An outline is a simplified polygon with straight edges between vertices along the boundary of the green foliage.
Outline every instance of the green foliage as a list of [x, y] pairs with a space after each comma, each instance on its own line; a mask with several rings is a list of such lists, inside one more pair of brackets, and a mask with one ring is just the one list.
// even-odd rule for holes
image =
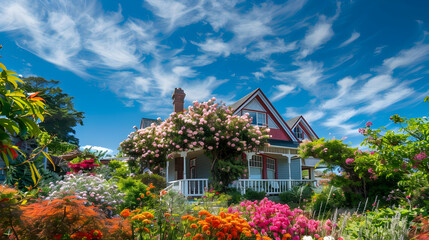
[[142, 183], [142, 182], [129, 177], [124, 179], [120, 179], [118, 185], [121, 192], [125, 193], [124, 201], [119, 208], [124, 209], [133, 209], [147, 207], [154, 207], [155, 201], [150, 196], [146, 196], [148, 186]]
[[38, 139], [38, 143], [41, 145], [45, 145], [47, 146], [49, 150], [49, 154], [56, 156], [64, 154], [72, 151], [78, 148], [78, 146], [77, 145], [62, 141], [56, 136], [50, 136], [47, 132], [43, 132], [39, 135]]
[[166, 179], [160, 175], [154, 174], [144, 173], [146, 174], [137, 175], [133, 178], [139, 180], [145, 184], [145, 185], [149, 185], [151, 183], [155, 186], [154, 190], [160, 192], [161, 190], [166, 188]]
[[344, 237], [344, 239], [374, 239], [378, 240], [385, 239], [392, 240], [403, 239], [407, 239], [408, 231], [411, 221], [417, 216], [422, 213], [422, 210], [416, 209], [409, 210], [401, 208], [397, 208], [393, 209], [389, 208], [382, 208], [375, 211], [369, 211], [362, 215], [350, 214], [342, 215], [339, 221], [343, 227], [343, 229], [338, 229], [338, 234]]
[[243, 196], [244, 199], [252, 201], [257, 200], [259, 200], [258, 201], [263, 199], [267, 196], [266, 192], [259, 192], [251, 189], [247, 189], [245, 194]]
[[58, 88], [59, 81], [51, 80], [47, 80], [41, 77], [30, 77], [22, 79], [26, 83], [23, 88], [26, 92], [31, 93], [40, 92], [39, 96], [45, 99], [47, 115], [44, 122], [39, 125], [51, 135], [55, 135], [62, 141], [77, 145], [79, 144], [79, 140], [73, 135], [76, 133], [73, 128], [78, 125], [83, 125], [84, 113], [78, 111], [74, 108], [73, 97], [71, 97], [59, 87]]
[[330, 186], [326, 186], [322, 187], [321, 192], [320, 189], [315, 189], [315, 192], [311, 199], [311, 203], [310, 206], [312, 210], [314, 216], [325, 218], [331, 216], [333, 212], [336, 208], [340, 208], [346, 206], [346, 199], [341, 189]]
[[313, 192], [314, 192], [312, 187], [308, 185], [302, 185], [298, 186], [295, 186], [289, 191], [279, 194], [280, 201], [284, 204], [288, 204], [291, 208], [298, 207], [302, 207], [308, 203], [311, 199]]
[[40, 119], [42, 123], [44, 120], [45, 104], [43, 99], [39, 97], [36, 92], [30, 95], [25, 94], [23, 87], [25, 87], [17, 83], [24, 83], [18, 76], [18, 74], [9, 70], [0, 62], [0, 67], [2, 71], [0, 75], [0, 156], [1, 160], [5, 163], [7, 172], [17, 164], [12, 162], [20, 155], [23, 159], [18, 160], [18, 164], [22, 165], [25, 164], [31, 173], [31, 178], [33, 182], [30, 186], [37, 185], [37, 182], [40, 178], [31, 157], [27, 160], [25, 155], [21, 152], [19, 148], [12, 143], [12, 136], [17, 137], [22, 140], [35, 137], [41, 132], [37, 123]]
[[234, 181], [243, 176], [244, 171], [247, 169], [247, 162], [242, 160], [240, 157], [235, 157], [230, 159], [220, 159], [216, 161], [214, 166], [213, 173], [215, 177], [212, 179], [218, 179], [219, 181], [214, 180], [213, 185], [214, 189], [218, 191], [225, 192], [228, 190], [228, 186]]
[[217, 192], [212, 189], [209, 191], [204, 193], [204, 195], [200, 198], [195, 200], [197, 200], [196, 206], [192, 209], [197, 212], [197, 211], [206, 210], [213, 213], [218, 213], [222, 209], [227, 207], [229, 202], [231, 198], [229, 195], [223, 193]]
[[241, 194], [242, 193], [235, 188], [229, 188], [226, 193], [228, 195], [231, 197], [229, 201], [228, 200], [228, 205], [234, 205], [240, 203], [242, 201], [243, 197]]
[[113, 160], [109, 162], [108, 167], [111, 169], [113, 177], [122, 178], [126, 178], [130, 173], [126, 162]]

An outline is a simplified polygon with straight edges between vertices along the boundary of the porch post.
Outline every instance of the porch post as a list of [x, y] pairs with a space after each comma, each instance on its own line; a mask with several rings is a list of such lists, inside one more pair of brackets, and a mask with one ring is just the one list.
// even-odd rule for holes
[[186, 172], [186, 164], [187, 158], [186, 160], [187, 154], [187, 152], [181, 152], [180, 155], [183, 159], [183, 179], [186, 180], [187, 173]]
[[291, 157], [292, 159], [291, 155], [287, 155], [288, 161], [288, 165], [289, 177], [288, 186], [288, 190], [291, 190], [291, 179], [292, 181], [291, 174]]
[[169, 177], [169, 161], [167, 158], [166, 167], [166, 181], [168, 187]]
[[180, 155], [183, 159], [183, 178], [184, 182], [183, 180], [184, 185], [183, 190], [184, 188], [184, 193], [183, 193], [185, 197], [187, 197], [189, 192], [188, 191], [188, 183], [186, 179], [187, 174], [186, 172], [187, 152], [184, 151], [180, 153]]

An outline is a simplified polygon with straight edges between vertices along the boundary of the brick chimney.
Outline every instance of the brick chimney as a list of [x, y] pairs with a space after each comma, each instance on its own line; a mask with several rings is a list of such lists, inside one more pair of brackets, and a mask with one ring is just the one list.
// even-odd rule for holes
[[182, 89], [180, 88], [175, 88], [175, 89], [172, 96], [173, 102], [173, 111], [177, 113], [182, 112], [183, 112], [184, 106], [184, 100], [186, 95]]

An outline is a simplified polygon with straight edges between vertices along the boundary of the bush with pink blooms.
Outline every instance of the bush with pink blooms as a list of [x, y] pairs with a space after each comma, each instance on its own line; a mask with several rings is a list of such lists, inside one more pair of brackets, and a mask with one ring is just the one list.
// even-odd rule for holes
[[325, 233], [329, 234], [332, 224], [324, 228], [319, 221], [308, 218], [308, 215], [303, 210], [298, 208], [292, 209], [287, 205], [273, 202], [265, 198], [260, 201], [243, 201], [238, 208], [229, 208], [229, 212], [238, 212], [242, 213], [244, 218], [248, 220], [249, 224], [253, 229], [253, 233], [256, 235], [266, 236], [277, 240], [281, 239], [285, 236], [289, 236], [293, 240], [298, 240], [305, 236], [311, 236], [317, 239]]

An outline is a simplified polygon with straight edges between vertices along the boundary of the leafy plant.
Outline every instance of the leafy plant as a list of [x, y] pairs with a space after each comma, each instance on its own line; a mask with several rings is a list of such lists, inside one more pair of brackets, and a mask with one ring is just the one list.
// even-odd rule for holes
[[[28, 157], [12, 142], [12, 137], [16, 137], [21, 140], [36, 137], [41, 132], [36, 122], [44, 120], [45, 104], [43, 99], [38, 96], [38, 91], [30, 95], [25, 93], [20, 84], [24, 83], [15, 72], [9, 70], [0, 62], [0, 67], [2, 71], [0, 74], [0, 158], [6, 164], [6, 172], [18, 165], [26, 165], [31, 173], [33, 184], [28, 187], [37, 185], [39, 174], [33, 163], [33, 157]], [[17, 161], [13, 161], [19, 156], [22, 158]]]
[[285, 204], [287, 204], [292, 207], [301, 207], [308, 203], [311, 203], [311, 198], [314, 191], [313, 190], [311, 186], [307, 185], [302, 185], [298, 186], [295, 186], [289, 191], [279, 194], [280, 201]]
[[247, 189], [245, 194], [243, 196], [244, 199], [252, 201], [257, 200], [259, 200], [258, 201], [263, 199], [267, 196], [266, 192], [263, 191], [259, 192], [251, 189]]
[[142, 182], [146, 185], [152, 184], [156, 187], [155, 188], [154, 190], [159, 192], [160, 191], [166, 188], [166, 179], [160, 175], [154, 174], [145, 173], [145, 174], [138, 175], [134, 176], [134, 179], [140, 180]]

